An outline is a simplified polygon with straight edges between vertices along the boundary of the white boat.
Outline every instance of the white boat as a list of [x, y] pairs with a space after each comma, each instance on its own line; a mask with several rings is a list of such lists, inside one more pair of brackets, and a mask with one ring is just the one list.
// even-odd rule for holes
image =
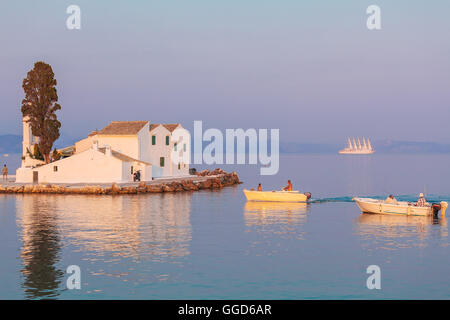
[[399, 201], [396, 203], [387, 203], [383, 200], [368, 198], [353, 198], [353, 199], [363, 213], [389, 214], [396, 215], [407, 215], [428, 216], [432, 215], [437, 212], [441, 211], [441, 217], [445, 216], [445, 212], [448, 206], [448, 203], [443, 201], [438, 204], [428, 204], [423, 207], [416, 206], [409, 202]]
[[363, 141], [361, 144], [361, 140], [358, 136], [357, 141], [357, 143], [354, 137], [353, 139], [348, 138], [348, 142], [346, 148], [339, 151], [339, 154], [373, 154], [375, 151], [372, 146], [370, 140], [363, 137]]

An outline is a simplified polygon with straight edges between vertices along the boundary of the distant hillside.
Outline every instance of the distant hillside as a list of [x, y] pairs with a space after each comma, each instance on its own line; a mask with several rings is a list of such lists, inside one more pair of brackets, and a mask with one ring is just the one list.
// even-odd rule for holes
[[450, 145], [431, 142], [425, 142], [403, 141], [382, 141], [374, 143], [374, 147], [376, 151], [381, 153], [400, 154], [430, 153], [437, 154], [441, 154], [450, 153]]
[[[376, 153], [387, 154], [445, 154], [450, 153], [450, 144], [443, 144], [431, 142], [400, 141], [384, 140], [382, 141], [375, 141], [372, 143]], [[288, 143], [280, 143], [280, 153], [295, 153], [306, 154], [310, 153], [321, 154], [336, 154], [339, 150], [344, 148], [345, 144], [338, 145], [334, 144], [325, 144], [299, 143], [292, 142]]]
[[306, 143], [284, 142], [280, 142], [280, 153], [287, 153], [310, 154], [336, 154], [341, 147], [342, 146], [330, 144], [320, 144]]
[[[450, 144], [443, 144], [431, 142], [397, 141], [385, 140], [383, 141], [375, 141], [372, 143], [376, 153], [387, 154], [446, 154], [450, 154]], [[342, 144], [322, 144], [308, 143], [286, 142], [280, 142], [280, 153], [307, 154], [335, 154], [346, 145]], [[7, 154], [22, 153], [22, 136], [9, 134], [7, 135], [0, 135], [0, 154], [9, 153]], [[75, 139], [63, 133], [61, 137], [56, 141], [55, 146], [60, 148], [72, 145], [81, 138]], [[248, 153], [248, 145], [246, 150]]]
[[[5, 135], [0, 135], [0, 154], [5, 154], [5, 153], [9, 154], [22, 153], [22, 136], [10, 134]], [[60, 148], [72, 145], [80, 139], [75, 139], [66, 135], [62, 134], [62, 135], [55, 143], [55, 147]]]

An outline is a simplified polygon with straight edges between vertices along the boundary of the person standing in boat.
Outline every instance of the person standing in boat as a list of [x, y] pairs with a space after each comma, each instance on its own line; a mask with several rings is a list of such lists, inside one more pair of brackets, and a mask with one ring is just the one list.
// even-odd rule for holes
[[260, 182], [257, 189], [257, 191], [262, 191], [262, 186]]
[[397, 204], [397, 201], [395, 197], [392, 194], [390, 195], [386, 198], [385, 203], [390, 204]]
[[416, 206], [421, 207], [425, 207], [427, 202], [425, 198], [424, 197], [423, 193], [420, 193], [419, 198], [417, 201]]
[[290, 180], [288, 180], [288, 185], [281, 190], [286, 191], [292, 191], [293, 189], [293, 188], [292, 184]]

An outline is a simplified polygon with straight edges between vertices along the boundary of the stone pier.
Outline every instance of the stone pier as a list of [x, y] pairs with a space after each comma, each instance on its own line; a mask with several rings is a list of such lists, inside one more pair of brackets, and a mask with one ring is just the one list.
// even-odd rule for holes
[[82, 194], [105, 195], [134, 194], [195, 191], [210, 189], [217, 189], [242, 183], [239, 178], [236, 172], [228, 173], [220, 169], [216, 169], [212, 171], [206, 170], [194, 175], [184, 177], [156, 179], [151, 181], [145, 181], [133, 183], [113, 183], [109, 185], [103, 184], [18, 184], [11, 182], [0, 184], [0, 193], [53, 194]]

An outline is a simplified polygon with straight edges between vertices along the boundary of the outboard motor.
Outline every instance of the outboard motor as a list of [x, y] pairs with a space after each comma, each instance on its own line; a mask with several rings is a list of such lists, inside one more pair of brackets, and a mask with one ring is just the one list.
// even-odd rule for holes
[[307, 197], [308, 201], [311, 197], [313, 195], [309, 192], [305, 192], [304, 195]]
[[433, 203], [432, 206], [433, 217], [436, 218], [438, 217], [438, 214], [441, 209], [441, 205], [437, 203]]

